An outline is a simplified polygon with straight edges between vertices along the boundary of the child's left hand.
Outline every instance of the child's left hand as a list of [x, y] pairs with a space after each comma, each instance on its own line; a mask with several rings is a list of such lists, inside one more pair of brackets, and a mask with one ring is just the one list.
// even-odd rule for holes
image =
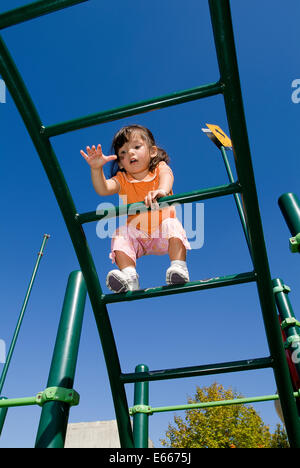
[[161, 189], [156, 189], [158, 190], [151, 191], [147, 194], [144, 200], [144, 202], [147, 207], [151, 207], [151, 209], [159, 209], [159, 204], [158, 206], [157, 198], [159, 198], [167, 196], [167, 194], [165, 190]]

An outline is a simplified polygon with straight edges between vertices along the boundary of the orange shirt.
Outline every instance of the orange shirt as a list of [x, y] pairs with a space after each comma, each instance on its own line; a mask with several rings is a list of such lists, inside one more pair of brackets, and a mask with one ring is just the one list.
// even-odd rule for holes
[[[140, 180], [135, 179], [127, 173], [123, 171], [118, 171], [116, 175], [113, 178], [119, 182], [120, 186], [119, 194], [124, 204], [129, 204], [144, 201], [145, 197], [150, 191], [157, 190], [159, 186], [159, 176], [161, 168], [169, 170], [172, 175], [172, 169], [162, 160], [155, 168], [154, 172], [149, 172], [147, 176], [144, 179]], [[143, 231], [151, 235], [159, 226], [164, 219], [176, 217], [176, 211], [174, 207], [168, 207], [158, 210], [150, 210], [146, 212], [132, 215], [128, 215], [127, 223], [134, 227]], [[171, 190], [168, 195], [172, 195], [173, 191]]]

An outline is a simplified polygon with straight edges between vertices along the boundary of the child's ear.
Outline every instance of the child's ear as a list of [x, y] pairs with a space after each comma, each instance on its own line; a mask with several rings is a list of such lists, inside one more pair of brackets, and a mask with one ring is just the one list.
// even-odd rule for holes
[[150, 157], [153, 158], [156, 156], [157, 156], [158, 152], [158, 150], [157, 146], [152, 146], [150, 152]]

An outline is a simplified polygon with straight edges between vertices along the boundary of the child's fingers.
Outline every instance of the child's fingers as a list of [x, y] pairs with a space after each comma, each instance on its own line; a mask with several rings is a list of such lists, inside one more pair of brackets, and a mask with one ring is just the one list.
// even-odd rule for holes
[[156, 202], [156, 197], [158, 193], [158, 191], [150, 191], [146, 196], [144, 202], [147, 207], [151, 206], [151, 209], [155, 209], [154, 210], [159, 208], [159, 205], [157, 201]]
[[82, 150], [80, 150], [80, 154], [86, 159], [88, 159], [88, 155]]

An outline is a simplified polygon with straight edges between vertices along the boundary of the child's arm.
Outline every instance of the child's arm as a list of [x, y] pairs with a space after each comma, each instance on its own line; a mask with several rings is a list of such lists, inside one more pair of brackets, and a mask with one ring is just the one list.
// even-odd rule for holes
[[168, 165], [164, 163], [160, 163], [161, 165], [159, 169], [159, 186], [157, 190], [151, 191], [146, 196], [144, 201], [146, 206], [150, 206], [157, 209], [157, 204], [156, 199], [162, 197], [167, 196], [171, 192], [174, 180], [173, 173], [171, 169]]
[[117, 158], [116, 155], [105, 156], [102, 152], [101, 145], [98, 145], [97, 150], [95, 146], [85, 148], [87, 149], [87, 154], [81, 150], [80, 152], [91, 168], [91, 176], [93, 185], [96, 192], [100, 195], [110, 195], [114, 194], [118, 192], [120, 188], [119, 183], [114, 179], [106, 179], [103, 170], [103, 166], [108, 162]]

